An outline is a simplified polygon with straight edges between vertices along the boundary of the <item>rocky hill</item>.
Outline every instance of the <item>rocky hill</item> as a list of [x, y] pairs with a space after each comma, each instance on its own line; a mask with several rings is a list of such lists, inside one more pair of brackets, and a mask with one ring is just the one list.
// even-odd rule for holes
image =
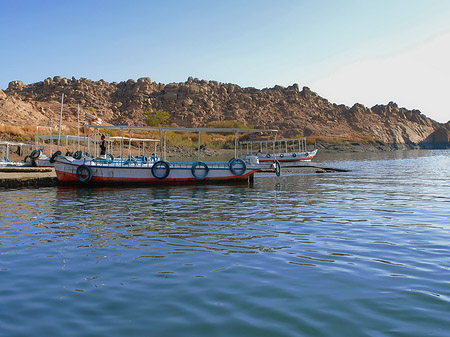
[[84, 111], [91, 107], [95, 109], [99, 117], [105, 122], [116, 125], [145, 125], [143, 112], [149, 108], [170, 112], [170, 124], [175, 126], [190, 127], [204, 126], [211, 122], [232, 120], [260, 128], [277, 128], [284, 137], [311, 136], [339, 139], [350, 139], [357, 143], [367, 141], [379, 144], [387, 144], [395, 148], [402, 147], [414, 147], [441, 148], [450, 147], [449, 138], [450, 122], [443, 124], [432, 120], [417, 110], [409, 110], [399, 107], [394, 102], [369, 108], [357, 103], [351, 107], [331, 103], [306, 87], [300, 90], [297, 84], [287, 87], [277, 86], [260, 90], [253, 88], [243, 88], [237, 85], [196, 79], [191, 77], [185, 82], [165, 84], [152, 82], [150, 78], [109, 83], [103, 80], [93, 81], [83, 78], [63, 78], [56, 76], [40, 82], [27, 85], [20, 81], [12, 81], [5, 91], [0, 90], [0, 124], [10, 124], [20, 126], [48, 125], [50, 118], [54, 127], [58, 126], [61, 96], [64, 92], [64, 127], [76, 125], [78, 103]]

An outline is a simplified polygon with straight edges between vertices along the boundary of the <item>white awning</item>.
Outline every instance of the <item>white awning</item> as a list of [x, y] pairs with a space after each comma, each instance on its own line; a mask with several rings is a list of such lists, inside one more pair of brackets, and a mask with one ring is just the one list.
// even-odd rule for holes
[[128, 141], [147, 142], [160, 142], [160, 140], [156, 139], [145, 139], [137, 138], [123, 137], [123, 138], [119, 136], [116, 136], [112, 137], [107, 138], [112, 141], [117, 140], [123, 140], [121, 139]]
[[[81, 137], [69, 135], [61, 135], [61, 137], [60, 139], [68, 141], [87, 141], [90, 139], [87, 137]], [[39, 135], [38, 138], [42, 140], [53, 140], [57, 141], [58, 139], [58, 135]]]

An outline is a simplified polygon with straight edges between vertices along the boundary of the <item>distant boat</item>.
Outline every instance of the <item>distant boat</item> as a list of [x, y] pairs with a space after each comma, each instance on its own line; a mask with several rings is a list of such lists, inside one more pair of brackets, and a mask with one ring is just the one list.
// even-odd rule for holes
[[17, 153], [21, 157], [24, 152], [23, 147], [32, 147], [32, 145], [30, 144], [14, 142], [6, 141], [0, 141], [0, 150], [1, 154], [0, 159], [0, 167], [11, 167], [32, 166], [32, 161], [30, 156], [25, 156], [22, 161], [14, 161], [10, 159], [11, 149], [13, 147], [17, 147]]
[[297, 161], [309, 162], [313, 160], [317, 153], [317, 148], [310, 150], [307, 149], [307, 145], [306, 138], [302, 137], [302, 138], [269, 140], [244, 141], [239, 143], [242, 158], [253, 155], [254, 151], [257, 151], [255, 155], [261, 163], [268, 162], [272, 162], [276, 160], [280, 162], [299, 162]]
[[[199, 160], [192, 162], [170, 162], [165, 159], [166, 155], [164, 150], [161, 159], [155, 156], [149, 157], [141, 157], [115, 158], [76, 159], [72, 157], [59, 155], [55, 157], [54, 166], [58, 180], [64, 184], [101, 184], [105, 185], [128, 184], [150, 185], [173, 184], [182, 184], [191, 183], [196, 184], [230, 182], [247, 181], [253, 178], [254, 173], [269, 165], [260, 165], [257, 156], [248, 156], [244, 159], [237, 158], [235, 149], [235, 157], [228, 161], [200, 162], [200, 138], [201, 132], [234, 132], [236, 136], [240, 133], [263, 132], [277, 132], [275, 130], [238, 129], [218, 128], [166, 128], [144, 127], [112, 126], [102, 126], [88, 125], [95, 129], [121, 129], [123, 135], [123, 130], [160, 131], [160, 136], [168, 131], [198, 132], [199, 142]], [[278, 169], [277, 176], [280, 172], [280, 163], [274, 163], [274, 167]], [[120, 151], [123, 155], [123, 140]], [[162, 148], [166, 149], [165, 141]]]

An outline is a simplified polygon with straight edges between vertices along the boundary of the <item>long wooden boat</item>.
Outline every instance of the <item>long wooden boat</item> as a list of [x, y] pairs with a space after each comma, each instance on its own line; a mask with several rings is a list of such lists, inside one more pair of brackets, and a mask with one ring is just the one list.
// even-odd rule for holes
[[[107, 185], [126, 184], [149, 185], [172, 184], [197, 184], [247, 181], [253, 179], [254, 173], [268, 166], [260, 164], [257, 156], [248, 156], [244, 159], [237, 158], [235, 148], [235, 157], [228, 162], [224, 161], [206, 162], [200, 160], [200, 151], [198, 160], [191, 162], [170, 162], [166, 160], [166, 153], [165, 132], [171, 131], [198, 132], [199, 146], [200, 150], [200, 136], [202, 132], [234, 132], [238, 138], [239, 133], [264, 132], [277, 132], [275, 130], [238, 129], [220, 128], [161, 128], [149, 127], [103, 126], [89, 125], [95, 129], [122, 129], [122, 135], [125, 130], [147, 130], [160, 131], [162, 151], [162, 158], [157, 157], [149, 158], [132, 158], [126, 159], [123, 155], [123, 148], [120, 149], [122, 159], [90, 158], [76, 159], [72, 157], [59, 155], [54, 156], [54, 165], [58, 181], [64, 184], [100, 184]], [[275, 163], [279, 176], [280, 167]]]
[[170, 162], [160, 160], [156, 162], [150, 162], [131, 160], [103, 160], [99, 159], [87, 160], [76, 160], [71, 157], [59, 156], [55, 160], [54, 165], [57, 177], [61, 183], [82, 184], [150, 184], [150, 185], [161, 184], [194, 183], [212, 183], [242, 181], [246, 181], [252, 178], [253, 174], [262, 168], [255, 161], [254, 165], [241, 159], [234, 159], [229, 162]]

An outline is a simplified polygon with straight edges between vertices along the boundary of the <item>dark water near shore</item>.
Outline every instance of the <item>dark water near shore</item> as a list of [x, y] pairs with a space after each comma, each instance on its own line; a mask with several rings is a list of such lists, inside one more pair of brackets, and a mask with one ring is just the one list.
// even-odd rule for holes
[[159, 188], [101, 188], [89, 189], [53, 188], [0, 190], [0, 336], [450, 336], [450, 151], [397, 151], [386, 153], [331, 155], [320, 154], [313, 164], [352, 170], [344, 173], [309, 174], [286, 174], [279, 178], [271, 174], [257, 175], [253, 186], [183, 186]]

